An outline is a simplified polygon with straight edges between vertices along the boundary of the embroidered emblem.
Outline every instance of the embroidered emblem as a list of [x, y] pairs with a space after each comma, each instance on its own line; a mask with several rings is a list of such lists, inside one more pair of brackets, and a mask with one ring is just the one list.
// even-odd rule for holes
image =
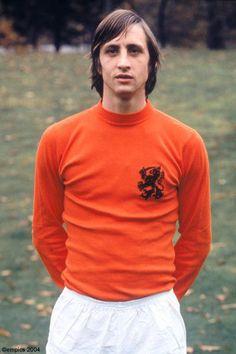
[[162, 171], [160, 166], [156, 167], [152, 166], [152, 167], [143, 168], [138, 172], [141, 176], [142, 180], [138, 182], [138, 187], [141, 192], [142, 190], [141, 197], [146, 200], [152, 198], [156, 199], [160, 199], [163, 195], [164, 187], [162, 183], [162, 181], [164, 177], [164, 172]]

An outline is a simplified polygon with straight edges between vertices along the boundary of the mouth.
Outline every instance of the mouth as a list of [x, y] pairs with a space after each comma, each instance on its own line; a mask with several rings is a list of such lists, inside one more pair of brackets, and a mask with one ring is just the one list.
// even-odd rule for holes
[[133, 79], [133, 77], [129, 75], [124, 74], [120, 74], [114, 77], [117, 79], [121, 79], [128, 80]]
[[115, 76], [115, 78], [117, 81], [118, 82], [121, 84], [129, 84], [130, 82], [133, 78], [132, 76], [124, 74], [120, 74], [120, 75]]

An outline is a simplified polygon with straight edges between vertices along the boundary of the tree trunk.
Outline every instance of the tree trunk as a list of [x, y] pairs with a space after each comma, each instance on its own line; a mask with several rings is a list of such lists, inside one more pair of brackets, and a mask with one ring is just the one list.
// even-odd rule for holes
[[159, 7], [158, 20], [158, 25], [157, 23], [158, 31], [158, 39], [162, 47], [165, 47], [167, 43], [167, 39], [165, 25], [166, 14], [166, 10], [167, 4], [169, 0], [161, 0]]
[[207, 47], [210, 49], [221, 49], [225, 48], [225, 46], [222, 32], [223, 28], [223, 24], [221, 19], [219, 16], [219, 11], [217, 11], [218, 6], [217, 5], [217, 1], [206, 0], [207, 12], [207, 18], [208, 24], [206, 41], [207, 43]]
[[104, 14], [106, 14], [110, 13], [113, 9], [113, 7], [112, 0], [104, 0], [103, 3], [103, 10]]
[[34, 50], [37, 50], [39, 37], [40, 35], [40, 30], [38, 28], [34, 27], [32, 27], [29, 31], [28, 41], [32, 46]]

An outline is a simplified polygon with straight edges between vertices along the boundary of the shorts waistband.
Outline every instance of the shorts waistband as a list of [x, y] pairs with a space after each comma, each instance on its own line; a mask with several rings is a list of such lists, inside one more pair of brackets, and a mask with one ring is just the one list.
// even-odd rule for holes
[[72, 299], [77, 299], [81, 304], [81, 302], [85, 304], [86, 305], [95, 305], [99, 306], [104, 307], [123, 308], [138, 307], [142, 306], [146, 304], [157, 303], [161, 303], [165, 301], [170, 297], [176, 296], [174, 294], [174, 293], [173, 289], [159, 293], [148, 296], [141, 298], [131, 300], [119, 301], [105, 301], [101, 300], [85, 295], [83, 295], [72, 290], [66, 287], [63, 290], [62, 294]]

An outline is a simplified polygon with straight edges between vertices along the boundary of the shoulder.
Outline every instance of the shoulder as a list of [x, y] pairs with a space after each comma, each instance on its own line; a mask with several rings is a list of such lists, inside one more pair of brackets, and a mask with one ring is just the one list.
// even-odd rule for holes
[[208, 159], [207, 152], [203, 139], [197, 130], [182, 122], [174, 117], [159, 110], [154, 109], [153, 120], [154, 118], [153, 125], [155, 133], [165, 150], [169, 152], [171, 156], [176, 158], [178, 162], [183, 176], [187, 170], [193, 170], [193, 166], [196, 166], [196, 168], [200, 168], [207, 163]]
[[48, 145], [52, 144], [54, 145], [58, 145], [62, 146], [63, 145], [70, 140], [71, 136], [72, 136], [82, 129], [81, 128], [89, 124], [90, 121], [94, 115], [93, 112], [95, 105], [85, 110], [64, 118], [57, 122], [47, 127], [44, 131], [41, 137], [40, 142]]
[[168, 129], [168, 131], [170, 134], [172, 130], [173, 133], [181, 133], [187, 136], [189, 136], [195, 132], [195, 131], [193, 128], [174, 117], [158, 109], [154, 109], [156, 118], [159, 119], [160, 122], [165, 129]]
[[159, 126], [162, 132], [162, 134], [166, 136], [173, 141], [174, 144], [180, 145], [184, 147], [188, 145], [192, 146], [195, 145], [203, 144], [203, 140], [201, 136], [197, 130], [190, 126], [184, 123], [178, 119], [164, 112], [154, 108], [154, 114], [155, 124]]
[[46, 128], [47, 129], [43, 132], [43, 136], [46, 136], [50, 139], [58, 137], [62, 138], [65, 136], [67, 137], [74, 132], [74, 130], [81, 126], [82, 125], [87, 124], [90, 119], [93, 115], [93, 112], [94, 106], [82, 111], [74, 114], [70, 116], [66, 117], [55, 123]]

